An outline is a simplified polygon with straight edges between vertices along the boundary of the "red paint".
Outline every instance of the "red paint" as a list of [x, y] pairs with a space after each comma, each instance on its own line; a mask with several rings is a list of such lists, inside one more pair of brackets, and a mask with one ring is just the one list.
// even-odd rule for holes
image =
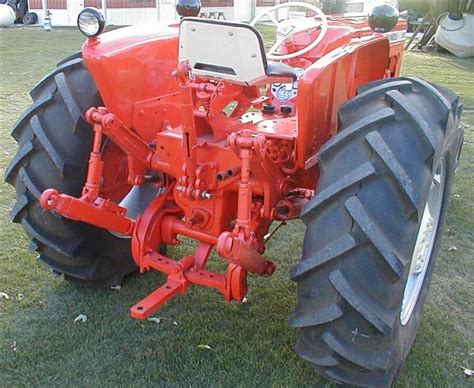
[[[130, 309], [133, 317], [143, 319], [176, 295], [184, 292], [194, 283], [218, 289], [227, 300], [242, 301], [247, 291], [247, 272], [270, 276], [276, 266], [264, 256], [266, 235], [272, 222], [296, 219], [302, 208], [311, 198], [318, 179], [317, 150], [337, 132], [337, 113], [341, 105], [356, 94], [357, 87], [367, 82], [399, 74], [404, 42], [390, 45], [387, 37], [371, 33], [365, 21], [332, 17], [329, 22], [328, 34], [319, 46], [302, 57], [287, 61], [290, 65], [307, 69], [299, 82], [297, 99], [290, 102], [294, 108], [290, 115], [278, 113], [280, 104], [269, 96], [261, 96], [260, 85], [242, 86], [223, 81], [217, 82], [190, 77], [188, 62], [177, 63], [178, 27], [156, 26], [147, 31], [141, 26], [117, 30], [88, 41], [83, 48], [83, 56], [101, 93], [105, 108], [91, 108], [86, 115], [94, 128], [94, 144], [90, 157], [88, 177], [81, 198], [74, 198], [49, 189], [41, 196], [41, 205], [68, 218], [85, 222], [130, 236], [133, 256], [142, 273], [152, 269], [168, 274], [167, 283]], [[128, 218], [125, 209], [116, 204], [133, 185], [141, 185], [148, 182], [165, 189], [135, 221]], [[182, 235], [199, 241], [194, 254], [175, 261], [159, 253], [160, 244], [177, 245]], [[276, 113], [265, 115], [262, 121], [245, 123], [238, 119], [250, 108], [261, 109], [264, 102], [277, 105]], [[206, 265], [213, 247], [228, 264], [227, 273], [221, 274], [206, 270]], [[285, 47], [290, 53], [305, 45], [319, 32], [298, 35]], [[401, 21], [396, 28], [403, 29], [407, 25]], [[230, 103], [238, 105], [229, 112]], [[263, 83], [275, 82], [267, 78]]]

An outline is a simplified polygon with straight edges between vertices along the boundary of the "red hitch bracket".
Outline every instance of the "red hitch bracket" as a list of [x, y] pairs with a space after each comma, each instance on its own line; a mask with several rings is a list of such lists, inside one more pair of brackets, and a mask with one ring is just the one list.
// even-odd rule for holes
[[93, 202], [88, 202], [84, 197], [76, 198], [65, 194], [61, 194], [53, 189], [47, 189], [42, 194], [39, 201], [41, 206], [47, 210], [53, 210], [65, 217], [76, 221], [80, 221], [88, 223], [104, 229], [110, 230], [121, 234], [130, 236], [132, 235], [135, 223], [133, 220], [126, 217], [126, 210], [118, 205], [102, 198], [98, 198]]
[[147, 254], [143, 257], [144, 265], [150, 268], [169, 274], [168, 278], [166, 283], [130, 308], [130, 313], [133, 318], [140, 319], [146, 319], [176, 295], [186, 292], [192, 284], [197, 284], [218, 289], [224, 296], [227, 301], [235, 300], [241, 302], [247, 293], [247, 271], [243, 268], [234, 264], [229, 264], [226, 275], [206, 270], [199, 266], [206, 262], [212, 248], [209, 244], [201, 243], [196, 250], [195, 256], [187, 256], [179, 261], [172, 260], [156, 252], [152, 252]]
[[126, 217], [126, 209], [108, 200], [101, 198], [99, 194], [103, 168], [102, 153], [102, 142], [104, 131], [104, 127], [103, 122], [107, 116], [107, 110], [104, 108], [91, 108], [86, 114], [87, 119], [93, 126], [94, 136], [92, 149], [89, 160], [89, 165], [87, 179], [80, 198], [76, 198], [66, 194], [60, 194], [56, 189], [48, 189], [43, 192], [39, 201], [41, 206], [47, 210], [53, 210], [63, 216], [72, 220], [85, 222], [96, 226], [122, 234], [131, 236], [135, 225], [134, 221]]

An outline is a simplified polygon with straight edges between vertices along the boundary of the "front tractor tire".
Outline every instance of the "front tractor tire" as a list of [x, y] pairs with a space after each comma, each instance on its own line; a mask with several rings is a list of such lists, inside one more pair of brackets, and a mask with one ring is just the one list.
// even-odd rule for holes
[[86, 178], [89, 155], [91, 151], [93, 133], [90, 125], [85, 121], [84, 114], [90, 107], [100, 106], [102, 102], [96, 86], [80, 55], [76, 54], [59, 63], [57, 68], [44, 78], [30, 93], [34, 102], [23, 114], [14, 127], [12, 135], [18, 144], [18, 150], [8, 167], [5, 180], [15, 187], [16, 195], [16, 203], [11, 212], [13, 222], [21, 223], [31, 241], [30, 250], [37, 251], [39, 259], [56, 273], [63, 274], [66, 279], [76, 281], [87, 285], [106, 286], [120, 284], [125, 276], [136, 269], [130, 250], [130, 241], [118, 238], [107, 231], [85, 224], [68, 220], [55, 213], [43, 210], [39, 203], [40, 194], [46, 189], [54, 188], [59, 191], [76, 197], [80, 196]]
[[364, 386], [390, 386], [397, 378], [414, 341], [440, 241], [449, 195], [463, 137], [462, 131], [458, 126], [462, 108], [456, 95], [440, 87], [415, 78], [393, 78], [367, 84], [361, 87], [357, 96], [342, 106], [339, 115], [340, 128], [338, 134], [323, 146], [319, 154], [320, 178], [315, 195], [302, 212], [302, 218], [307, 227], [301, 262], [292, 270], [291, 277], [298, 285], [298, 304], [289, 322], [301, 330], [295, 351], [325, 376], [338, 382]]

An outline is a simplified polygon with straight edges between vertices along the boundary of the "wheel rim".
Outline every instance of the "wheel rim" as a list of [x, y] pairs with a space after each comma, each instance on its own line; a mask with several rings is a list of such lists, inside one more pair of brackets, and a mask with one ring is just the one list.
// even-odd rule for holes
[[430, 189], [417, 236], [404, 293], [400, 317], [401, 325], [406, 325], [410, 319], [415, 307], [422, 288], [432, 255], [439, 224], [444, 194], [444, 189], [446, 177], [446, 164], [445, 159], [441, 159], [436, 168], [432, 180]]

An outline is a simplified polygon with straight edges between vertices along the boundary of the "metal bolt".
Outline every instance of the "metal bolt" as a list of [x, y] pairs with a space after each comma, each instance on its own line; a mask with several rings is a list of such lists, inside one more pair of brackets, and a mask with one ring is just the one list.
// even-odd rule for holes
[[191, 29], [192, 32], [195, 32], [196, 30], [193, 26]]
[[228, 34], [229, 36], [233, 36], [234, 35], [232, 31], [229, 31]]
[[212, 193], [205, 191], [203, 191], [201, 195], [202, 198], [205, 199], [212, 199], [213, 195]]
[[251, 56], [252, 58], [256, 58], [257, 56], [257, 54], [256, 53], [252, 53]]

